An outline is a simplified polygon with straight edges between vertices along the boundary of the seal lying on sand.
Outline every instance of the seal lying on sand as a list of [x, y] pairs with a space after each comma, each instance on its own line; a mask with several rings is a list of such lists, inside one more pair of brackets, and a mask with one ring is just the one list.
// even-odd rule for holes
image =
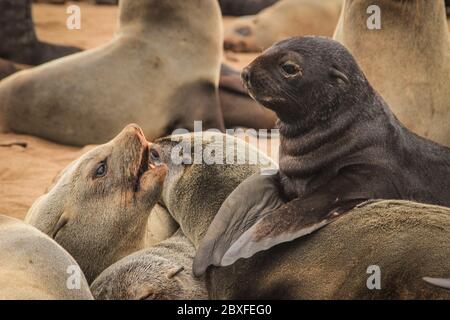
[[[346, 0], [334, 38], [346, 46], [358, 62], [369, 80], [376, 90], [383, 96], [394, 113], [409, 129], [418, 134], [439, 143], [450, 146], [450, 128], [449, 124], [450, 114], [450, 44], [448, 27], [445, 12], [444, 1], [412, 0], [404, 1], [380, 0], [376, 1], [366, 0]], [[374, 4], [378, 5], [382, 13], [380, 30], [369, 30], [367, 26], [367, 8]]]
[[111, 300], [196, 300], [208, 298], [205, 281], [194, 277], [192, 273], [192, 263], [195, 252], [194, 246], [179, 230], [175, 235], [155, 246], [135, 253], [122, 259], [103, 271], [97, 279], [92, 283], [91, 288], [93, 294], [96, 299]]
[[194, 120], [202, 121], [203, 129], [214, 128], [225, 130], [217, 91], [221, 61], [222, 43], [222, 23], [218, 2], [208, 0], [181, 0], [165, 1], [143, 0], [125, 0], [120, 3], [120, 26], [115, 38], [108, 44], [13, 75], [0, 83], [0, 128], [4, 131], [11, 131], [30, 134], [65, 144], [80, 145], [106, 143], [128, 123], [138, 123], [150, 140], [169, 134], [176, 128], [194, 129]]
[[157, 150], [151, 150], [140, 128], [134, 125], [129, 125], [114, 139], [110, 142], [92, 149], [67, 167], [54, 187], [46, 194], [42, 196], [33, 204], [26, 217], [26, 221], [52, 237], [75, 257], [90, 283], [103, 270], [126, 255], [146, 247], [147, 224], [150, 212], [159, 199], [167, 167], [151, 161], [157, 154]]
[[39, 41], [35, 33], [31, 10], [31, 0], [0, 0], [0, 57], [22, 64], [36, 65], [81, 51], [81, 48], [51, 44]]
[[[88, 284], [85, 278], [74, 259], [54, 241], [38, 230], [20, 221], [0, 214], [0, 300], [10, 299], [25, 300], [34, 299], [38, 300], [71, 299], [92, 299]], [[69, 278], [71, 275], [79, 277], [72, 283]]]
[[220, 7], [223, 15], [228, 16], [234, 16], [253, 15], [277, 2], [279, 0], [219, 0]]
[[[450, 207], [450, 149], [415, 135], [401, 124], [394, 116], [385, 102], [373, 89], [349, 52], [339, 42], [319, 37], [304, 37], [289, 39], [278, 43], [255, 60], [243, 72], [243, 79], [251, 95], [264, 106], [276, 112], [279, 118], [278, 126], [280, 130], [280, 177], [274, 181], [271, 176], [259, 178], [257, 184], [262, 186], [266, 180], [264, 191], [273, 195], [272, 204], [267, 210], [254, 210], [250, 212], [244, 207], [229, 207], [218, 213], [217, 219], [222, 228], [213, 228], [207, 238], [214, 246], [215, 256], [205, 264], [228, 265], [240, 258], [247, 257], [283, 242], [287, 242], [310, 233], [322, 227], [360, 203], [370, 199], [402, 199]], [[257, 204], [263, 193], [254, 193], [255, 181], [245, 182], [235, 201], [254, 199]], [[235, 222], [243, 218], [253, 221], [237, 229]], [[222, 225], [228, 218], [228, 226]]]
[[[233, 266], [207, 269], [206, 278], [211, 299], [245, 299], [260, 298], [274, 299], [325, 298], [329, 299], [414, 298], [450, 298], [449, 292], [425, 283], [421, 277], [448, 277], [450, 262], [447, 257], [450, 252], [448, 233], [450, 229], [450, 210], [438, 207], [399, 201], [385, 201], [377, 203], [366, 204], [308, 237], [304, 237], [259, 253], [251, 258], [237, 261]], [[215, 216], [230, 193], [239, 193], [238, 184], [251, 175], [261, 170], [259, 165], [250, 165], [244, 161], [231, 165], [199, 163], [178, 164], [173, 162], [171, 155], [180, 145], [170, 139], [157, 141], [161, 149], [161, 159], [170, 167], [164, 186], [162, 202], [197, 249]], [[369, 276], [366, 272], [368, 267], [379, 263], [382, 274], [382, 290], [369, 290], [366, 285]], [[234, 150], [242, 157], [245, 149], [254, 150], [244, 143]], [[204, 150], [208, 150], [210, 138], [206, 136], [201, 144]], [[233, 203], [238, 207], [247, 205], [254, 197], [248, 197], [245, 202]], [[225, 157], [226, 152], [220, 153], [215, 147], [218, 158]], [[254, 185], [254, 193], [259, 194], [258, 185]], [[265, 193], [269, 200], [272, 194]], [[230, 196], [231, 201], [237, 198]]]
[[338, 20], [342, 2], [341, 0], [324, 0], [320, 1], [310, 0], [283, 0], [260, 12], [258, 15], [239, 18], [233, 21], [225, 30], [224, 45], [224, 49], [239, 52], [258, 52], [269, 47], [276, 42], [292, 36], [309, 35], [316, 35], [331, 36]]

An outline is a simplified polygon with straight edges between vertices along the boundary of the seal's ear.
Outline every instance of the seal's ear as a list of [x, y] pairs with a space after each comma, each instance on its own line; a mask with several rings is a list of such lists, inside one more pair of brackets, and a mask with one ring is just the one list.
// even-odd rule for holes
[[348, 84], [350, 82], [348, 78], [342, 71], [338, 70], [338, 68], [334, 66], [329, 69], [329, 73], [331, 77], [339, 79]]
[[437, 278], [425, 277], [424, 276], [423, 280], [428, 283], [435, 286], [445, 289], [450, 289], [450, 279]]
[[278, 175], [262, 175], [258, 173], [250, 177], [240, 184], [230, 195], [225, 201], [216, 215], [205, 236], [201, 241], [194, 260], [193, 271], [196, 276], [201, 276], [210, 265], [224, 265], [222, 260], [224, 256], [233, 244], [248, 231], [251, 226], [266, 212], [279, 207], [284, 203], [280, 197], [278, 181]]

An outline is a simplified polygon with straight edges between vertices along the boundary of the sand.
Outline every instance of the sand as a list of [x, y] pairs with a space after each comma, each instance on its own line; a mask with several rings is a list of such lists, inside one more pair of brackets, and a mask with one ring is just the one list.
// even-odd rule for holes
[[[90, 147], [78, 148], [60, 145], [31, 136], [12, 134], [0, 134], [0, 145], [15, 142], [27, 142], [27, 147], [16, 146], [8, 147], [0, 147], [0, 214], [5, 214], [16, 218], [23, 219], [32, 203], [49, 189], [60, 171], [72, 161], [78, 157]], [[81, 8], [82, 19], [81, 30], [68, 30], [65, 25], [67, 15], [65, 11], [67, 6], [40, 4], [35, 4], [33, 11], [39, 38], [46, 41], [78, 46], [86, 49], [96, 47], [109, 41], [115, 33], [118, 11], [116, 6], [98, 6], [86, 3], [77, 3]], [[226, 53], [223, 58], [231, 64], [239, 68], [245, 65], [254, 58], [255, 54], [240, 54]], [[232, 18], [225, 18], [224, 23], [229, 23]]]

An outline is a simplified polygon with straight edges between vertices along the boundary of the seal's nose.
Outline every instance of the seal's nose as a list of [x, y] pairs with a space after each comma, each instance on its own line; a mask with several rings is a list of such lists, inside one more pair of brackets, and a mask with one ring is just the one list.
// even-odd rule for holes
[[144, 135], [142, 129], [136, 124], [128, 124], [123, 131], [128, 133], [133, 134]]
[[249, 67], [247, 67], [243, 69], [241, 74], [241, 78], [244, 84], [249, 85], [250, 85], [250, 80], [251, 72]]

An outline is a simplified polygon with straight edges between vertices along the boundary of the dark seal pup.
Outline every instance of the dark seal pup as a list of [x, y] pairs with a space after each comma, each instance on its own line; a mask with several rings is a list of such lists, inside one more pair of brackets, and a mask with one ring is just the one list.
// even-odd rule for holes
[[253, 98], [277, 114], [281, 140], [280, 145], [279, 177], [254, 176], [242, 183], [232, 197], [225, 202], [216, 216], [199, 248], [194, 266], [194, 272], [201, 275], [209, 265], [230, 265], [240, 258], [249, 257], [258, 252], [311, 233], [368, 199], [401, 199], [450, 207], [450, 149], [415, 135], [398, 121], [382, 98], [372, 87], [350, 53], [338, 42], [322, 37], [299, 37], [279, 42], [260, 56], [243, 71], [243, 80]]

